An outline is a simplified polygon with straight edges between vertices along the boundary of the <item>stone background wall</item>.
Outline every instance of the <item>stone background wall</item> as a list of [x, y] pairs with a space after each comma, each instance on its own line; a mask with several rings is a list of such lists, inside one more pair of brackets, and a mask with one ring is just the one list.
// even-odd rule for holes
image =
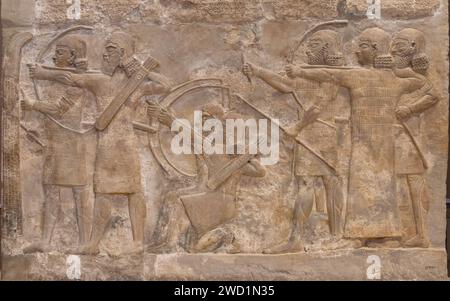
[[[445, 178], [447, 165], [448, 77], [448, 24], [446, 0], [381, 0], [381, 19], [368, 20], [368, 5], [366, 0], [332, 0], [328, 1], [306, 0], [227, 0], [223, 1], [207, 0], [81, 0], [80, 18], [68, 19], [69, 3], [65, 0], [2, 0], [3, 38], [6, 44], [14, 32], [30, 31], [35, 38], [23, 49], [21, 76], [21, 85], [28, 93], [33, 94], [33, 87], [25, 64], [34, 62], [39, 53], [56, 33], [75, 25], [88, 25], [94, 28], [93, 34], [86, 31], [89, 46], [88, 53], [91, 68], [99, 69], [104, 37], [115, 29], [122, 29], [132, 34], [137, 40], [137, 53], [140, 60], [151, 54], [161, 63], [160, 72], [179, 83], [202, 77], [222, 78], [232, 89], [286, 124], [296, 119], [295, 110], [286, 110], [296, 106], [290, 96], [282, 95], [259, 83], [251, 86], [241, 72], [241, 53], [245, 53], [248, 60], [272, 70], [283, 70], [292, 41], [317, 22], [336, 19], [350, 19], [349, 26], [337, 29], [343, 34], [348, 65], [357, 65], [352, 53], [352, 39], [365, 28], [379, 26], [392, 34], [408, 26], [424, 31], [427, 38], [427, 53], [431, 59], [429, 78], [441, 95], [442, 101], [425, 114], [424, 121], [427, 160], [431, 163], [426, 177], [432, 196], [429, 225], [432, 248], [439, 249], [445, 247]], [[293, 203], [292, 195], [288, 193], [291, 173], [292, 143], [286, 140], [282, 147], [280, 164], [271, 167], [265, 179], [246, 179], [239, 194], [239, 221], [237, 225], [237, 238], [244, 244], [244, 253], [259, 253], [288, 235]], [[39, 237], [43, 200], [41, 184], [42, 151], [21, 133], [21, 161], [24, 234], [16, 239], [3, 239], [2, 254], [9, 256], [21, 255], [23, 246]], [[152, 239], [163, 195], [170, 190], [170, 183], [152, 157], [146, 135], [139, 134], [142, 172], [148, 207], [146, 234], [148, 242]], [[126, 202], [119, 197], [114, 204], [113, 221], [102, 244], [102, 251], [113, 256], [131, 242], [131, 235]], [[75, 244], [77, 229], [72, 199], [68, 194], [63, 205], [63, 214], [53, 239], [54, 248], [61, 251]], [[40, 131], [43, 119], [38, 113], [27, 113], [24, 117], [28, 125]], [[348, 117], [347, 95], [342, 92], [339, 99], [342, 115]], [[301, 47], [296, 56], [296, 63], [305, 60]], [[95, 136], [91, 136], [89, 152], [93, 158]], [[144, 108], [141, 108], [135, 119], [145, 121]], [[315, 231], [324, 231], [326, 225], [319, 220], [313, 222], [320, 225]], [[50, 55], [44, 60], [50, 63]]]

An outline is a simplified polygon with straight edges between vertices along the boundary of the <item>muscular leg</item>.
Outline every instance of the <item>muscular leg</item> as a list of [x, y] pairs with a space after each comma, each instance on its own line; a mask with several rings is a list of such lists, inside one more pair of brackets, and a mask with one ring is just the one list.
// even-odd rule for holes
[[170, 217], [174, 216], [173, 212], [175, 211], [174, 206], [178, 200], [178, 196], [175, 191], [170, 193], [166, 194], [164, 198], [159, 212], [157, 221], [154, 232], [153, 232], [151, 245], [149, 247], [149, 251], [153, 252], [159, 251], [161, 248], [166, 246], [171, 241], [173, 229], [172, 223], [175, 221]]
[[149, 251], [152, 252], [158, 253], [176, 250], [180, 249], [180, 251], [189, 249], [189, 243], [187, 238], [187, 234], [191, 225], [181, 201], [180, 196], [198, 193], [201, 191], [197, 185], [168, 192], [165, 196], [163, 201], [163, 205], [159, 215], [157, 226], [153, 235], [154, 240], [157, 240], [157, 243], [149, 247]]
[[330, 231], [330, 233], [334, 236], [328, 243], [317, 248], [313, 246], [309, 249], [310, 251], [321, 250], [331, 250], [349, 248], [355, 249], [363, 247], [366, 242], [362, 239], [343, 239], [343, 235], [345, 216], [345, 205], [344, 191], [342, 187], [342, 179], [332, 175], [322, 177], [326, 193], [326, 202]]
[[321, 177], [315, 177], [314, 182], [314, 193], [315, 207], [317, 212], [320, 213], [325, 213], [325, 209], [327, 197], [326, 194], [322, 188], [325, 186], [325, 181], [322, 181]]
[[139, 192], [139, 193], [130, 194], [128, 197], [129, 205], [129, 212], [133, 234], [133, 238], [135, 246], [134, 247], [135, 251], [143, 251], [144, 241], [144, 235], [146, 214], [146, 210], [147, 210], [145, 201], [143, 193]]
[[304, 224], [310, 216], [313, 208], [314, 202], [314, 177], [301, 177], [298, 179], [299, 187], [299, 192], [296, 201], [294, 209], [293, 222], [293, 227], [290, 238], [291, 241], [299, 241], [303, 233], [303, 228]]
[[42, 240], [45, 245], [49, 245], [59, 216], [61, 211], [61, 200], [60, 195], [61, 191], [60, 187], [51, 185], [45, 185], [44, 188], [45, 197], [44, 208], [44, 212], [43, 235]]
[[323, 180], [325, 188], [326, 194], [326, 203], [328, 215], [330, 229], [330, 233], [334, 236], [338, 236], [342, 234], [343, 228], [342, 216], [344, 208], [344, 200], [342, 190], [340, 186], [340, 182], [338, 177], [334, 176], [323, 176]]
[[45, 199], [44, 202], [43, 231], [41, 241], [37, 243], [34, 243], [24, 249], [24, 253], [45, 252], [49, 250], [52, 236], [61, 210], [60, 191], [60, 187], [55, 185], [44, 185], [43, 187]]
[[93, 226], [90, 241], [87, 246], [86, 246], [81, 250], [81, 254], [90, 255], [97, 255], [99, 252], [99, 244], [103, 236], [110, 219], [111, 215], [111, 206], [110, 201], [106, 195], [97, 193], [95, 197], [94, 214]]
[[303, 228], [304, 224], [310, 216], [313, 208], [314, 202], [314, 177], [299, 177], [298, 180], [299, 190], [297, 198], [295, 203], [293, 215], [293, 225], [289, 239], [289, 241], [278, 245], [272, 248], [267, 249], [262, 252], [268, 254], [272, 254], [303, 251], [303, 247], [301, 242], [301, 238], [303, 233]]
[[427, 193], [426, 185], [423, 176], [419, 175], [408, 175], [407, 178], [412, 204], [416, 229], [416, 236], [406, 241], [404, 245], [410, 247], [429, 247], [429, 242], [426, 230], [426, 215], [428, 211], [429, 205], [429, 199]]
[[90, 201], [89, 196], [89, 186], [85, 186], [73, 187], [72, 190], [75, 202], [76, 210], [76, 214], [78, 226], [79, 234], [79, 244], [86, 244], [89, 240], [91, 232], [92, 224], [92, 218], [93, 212]]

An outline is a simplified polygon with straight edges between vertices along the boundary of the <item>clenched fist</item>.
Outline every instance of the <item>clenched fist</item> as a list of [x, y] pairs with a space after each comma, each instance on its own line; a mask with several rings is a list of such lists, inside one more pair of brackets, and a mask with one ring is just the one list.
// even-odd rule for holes
[[42, 71], [42, 67], [40, 65], [36, 64], [27, 64], [27, 65], [29, 69], [29, 74], [32, 79], [36, 79], [40, 75]]
[[167, 109], [163, 108], [162, 108], [159, 117], [158, 115], [158, 120], [160, 123], [169, 127], [171, 127], [174, 120], [175, 120], [174, 118]]
[[259, 70], [260, 69], [256, 66], [248, 62], [243, 65], [243, 69], [242, 70], [245, 76], [249, 77], [254, 76], [258, 76]]
[[20, 102], [22, 110], [32, 110], [34, 105], [35, 101], [29, 98], [22, 89], [20, 89], [21, 95], [22, 96]]
[[298, 67], [294, 65], [290, 64], [285, 67], [286, 73], [290, 78], [293, 78], [298, 77], [298, 76], [301, 72], [301, 68]]
[[401, 119], [401, 120], [410, 118], [412, 116], [413, 112], [406, 106], [399, 106], [395, 111], [397, 118]]
[[153, 118], [157, 118], [159, 115], [161, 110], [159, 105], [153, 102], [149, 102], [151, 101], [147, 102], [148, 106], [147, 111], [149, 117]]

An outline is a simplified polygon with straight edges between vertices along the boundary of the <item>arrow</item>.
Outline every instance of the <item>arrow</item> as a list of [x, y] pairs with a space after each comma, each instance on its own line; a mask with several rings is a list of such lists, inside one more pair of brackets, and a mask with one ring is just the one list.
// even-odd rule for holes
[[319, 159], [331, 169], [333, 173], [337, 174], [336, 168], [330, 163], [321, 155], [299, 138], [297, 137], [293, 137], [289, 135], [287, 129], [282, 126], [268, 115], [252, 104], [239, 95], [237, 94], [233, 94], [246, 104], [252, 108], [274, 124], [276, 125], [292, 139], [296, 141], [297, 143], [305, 148], [311, 153]]

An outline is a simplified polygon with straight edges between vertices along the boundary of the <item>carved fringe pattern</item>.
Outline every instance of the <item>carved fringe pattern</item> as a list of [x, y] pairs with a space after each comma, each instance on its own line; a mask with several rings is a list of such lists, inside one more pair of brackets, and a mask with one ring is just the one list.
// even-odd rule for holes
[[426, 54], [422, 54], [414, 57], [412, 61], [412, 66], [414, 71], [420, 73], [420, 74], [424, 74], [428, 71], [429, 65], [430, 64], [429, 61], [428, 57]]
[[[4, 220], [4, 228], [3, 228], [8, 236], [22, 235], [22, 213], [20, 175], [20, 152], [19, 139], [20, 129], [18, 112], [14, 115], [14, 109], [10, 112], [3, 112], [3, 120], [2, 124], [3, 132], [3, 157], [2, 176], [3, 188], [2, 193]], [[4, 101], [10, 103], [17, 103], [18, 99], [17, 93], [13, 93], [16, 95], [8, 95], [6, 92]], [[18, 85], [13, 82], [15, 78], [5, 79], [5, 87], [8, 80], [10, 84]]]
[[374, 65], [375, 68], [385, 69], [389, 69], [393, 68], [394, 64], [394, 60], [392, 56], [388, 55], [380, 55], [375, 58]]
[[13, 237], [23, 234], [22, 223], [23, 219], [22, 214], [21, 184], [20, 165], [20, 123], [19, 100], [19, 90], [21, 51], [23, 46], [33, 38], [32, 34], [27, 32], [23, 32], [17, 34], [12, 37], [6, 50], [3, 63], [3, 70], [4, 74], [3, 83], [4, 101], [2, 109], [2, 133], [3, 137], [2, 154], [2, 194], [3, 210], [4, 218], [2, 228], [8, 236]]

